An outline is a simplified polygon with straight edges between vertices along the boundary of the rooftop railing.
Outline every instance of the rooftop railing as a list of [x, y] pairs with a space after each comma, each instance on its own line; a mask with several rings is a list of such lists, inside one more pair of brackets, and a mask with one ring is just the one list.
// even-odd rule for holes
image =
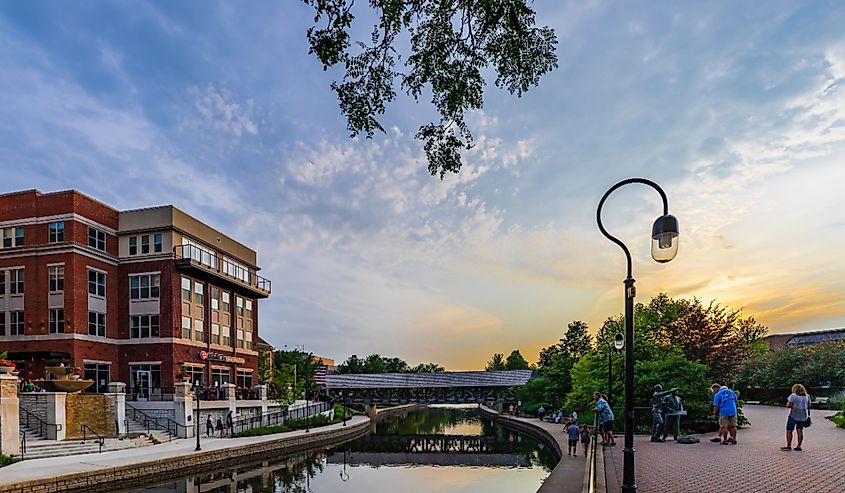
[[206, 269], [214, 272], [235, 282], [253, 287], [259, 290], [271, 293], [271, 281], [258, 275], [254, 270], [228, 260], [214, 251], [202, 248], [198, 246], [189, 244], [177, 245], [173, 249], [175, 258], [180, 259], [190, 259], [192, 263]]

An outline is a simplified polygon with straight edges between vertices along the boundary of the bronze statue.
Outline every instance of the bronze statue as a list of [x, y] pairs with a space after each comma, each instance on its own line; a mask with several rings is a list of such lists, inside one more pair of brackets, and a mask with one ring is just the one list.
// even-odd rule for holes
[[681, 398], [675, 394], [664, 396], [664, 408], [665, 412], [664, 417], [664, 421], [662, 441], [666, 440], [668, 434], [669, 424], [669, 418], [674, 418], [673, 438], [677, 443], [680, 432], [680, 420], [682, 415], [686, 415], [687, 413], [683, 408]]
[[653, 433], [652, 431], [651, 442], [661, 442], [665, 441], [665, 409], [666, 405], [665, 398], [672, 397], [674, 403], [674, 395], [678, 389], [674, 388], [663, 392], [662, 385], [658, 384], [654, 386], [654, 391], [652, 399]]

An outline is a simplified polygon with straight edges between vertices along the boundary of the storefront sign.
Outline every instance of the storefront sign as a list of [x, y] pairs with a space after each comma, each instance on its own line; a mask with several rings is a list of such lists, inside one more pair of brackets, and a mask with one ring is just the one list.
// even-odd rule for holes
[[221, 353], [211, 352], [206, 351], [202, 351], [199, 353], [201, 360], [207, 360], [221, 362], [240, 364], [244, 364], [246, 359], [239, 357], [226, 355]]

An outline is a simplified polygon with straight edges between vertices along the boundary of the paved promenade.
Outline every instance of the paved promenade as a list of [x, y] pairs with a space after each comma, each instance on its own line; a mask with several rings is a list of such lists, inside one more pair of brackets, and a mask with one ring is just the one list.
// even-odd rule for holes
[[[196, 443], [195, 438], [178, 440], [168, 443], [140, 448], [109, 452], [62, 457], [27, 460], [4, 467], [0, 473], [0, 488], [16, 483], [77, 473], [96, 471], [106, 471], [112, 468], [142, 463], [164, 461], [194, 454]], [[306, 436], [305, 430], [294, 431], [258, 437], [236, 438], [211, 438], [201, 437], [202, 452], [226, 450], [232, 450], [234, 457], [237, 449], [244, 446]], [[312, 429], [310, 435], [317, 437], [320, 433], [341, 428], [343, 424], [336, 424]], [[348, 426], [368, 422], [369, 418], [362, 416], [353, 416], [347, 422]]]
[[[737, 445], [724, 446], [709, 441], [715, 434], [699, 436], [701, 443], [689, 445], [677, 444], [670, 440], [665, 443], [650, 443], [648, 436], [635, 436], [635, 462], [638, 493], [718, 493], [731, 492], [754, 493], [840, 493], [845, 492], [845, 429], [838, 428], [825, 418], [834, 411], [812, 410], [813, 426], [805, 431], [804, 452], [785, 452], [778, 449], [785, 444], [786, 408], [748, 405], [743, 409], [752, 426], [738, 430]], [[623, 461], [623, 438], [617, 437], [617, 445], [607, 449], [605, 455], [608, 492], [621, 492]]]

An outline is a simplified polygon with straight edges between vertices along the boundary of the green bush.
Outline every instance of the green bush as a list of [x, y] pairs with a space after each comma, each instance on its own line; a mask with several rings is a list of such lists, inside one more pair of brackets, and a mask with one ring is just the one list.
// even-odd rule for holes
[[[334, 424], [343, 421], [342, 406], [336, 404], [335, 409], [334, 418], [330, 418], [322, 414], [310, 417], [307, 421], [304, 419], [287, 419], [284, 424], [265, 427], [254, 428], [233, 434], [233, 438], [262, 436], [266, 435], [286, 432], [301, 429], [305, 429], [306, 425], [311, 428]], [[339, 412], [338, 408], [342, 409]]]
[[18, 459], [15, 458], [4, 454], [0, 452], [0, 467], [1, 467], [17, 462]]

